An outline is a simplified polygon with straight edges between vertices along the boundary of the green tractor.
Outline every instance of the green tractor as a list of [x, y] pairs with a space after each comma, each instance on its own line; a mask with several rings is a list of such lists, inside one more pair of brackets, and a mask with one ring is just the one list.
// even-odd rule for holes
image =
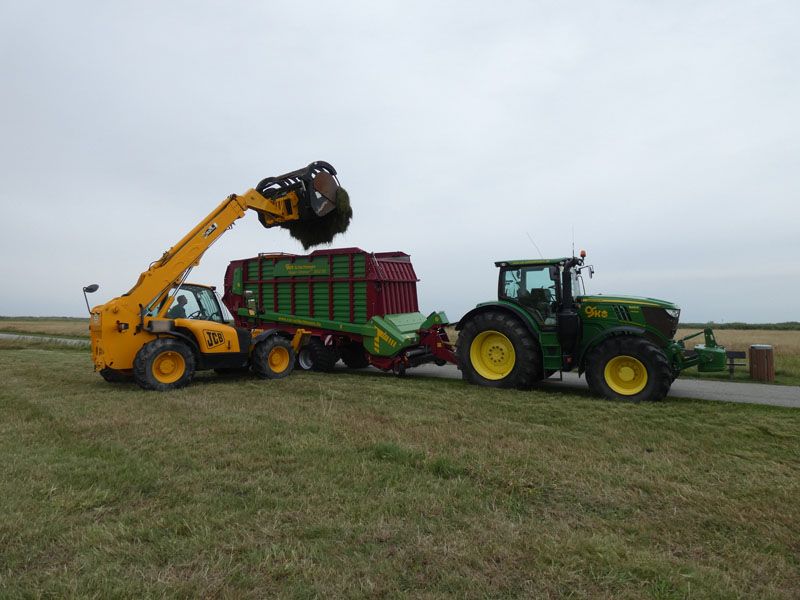
[[[726, 368], [726, 349], [716, 344], [712, 330], [708, 328], [680, 340], [673, 339], [678, 327], [680, 308], [672, 303], [655, 299], [621, 296], [583, 295], [582, 270], [593, 272], [592, 266], [584, 265], [585, 251], [578, 257], [497, 262], [499, 277], [497, 301], [481, 303], [458, 322], [457, 358], [463, 379], [473, 384], [495, 387], [527, 388], [558, 371], [576, 371], [585, 375], [590, 391], [611, 399], [658, 401], [666, 396], [673, 381], [682, 370], [696, 365], [701, 372], [722, 371]], [[705, 334], [705, 343], [689, 351], [685, 345], [686, 340]]]

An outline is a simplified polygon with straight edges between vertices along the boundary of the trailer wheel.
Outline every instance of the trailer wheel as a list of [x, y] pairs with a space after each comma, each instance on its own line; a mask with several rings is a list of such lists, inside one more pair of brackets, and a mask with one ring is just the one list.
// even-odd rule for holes
[[296, 366], [303, 370], [311, 370], [325, 372], [332, 371], [338, 359], [338, 354], [335, 348], [326, 346], [320, 338], [312, 337], [307, 344], [302, 347], [297, 354]]
[[532, 334], [514, 316], [498, 311], [489, 311], [476, 315], [463, 326], [457, 341], [457, 351], [458, 365], [462, 373], [462, 378], [473, 384], [494, 387], [523, 389], [530, 387], [541, 378], [541, 358], [538, 345]]
[[251, 367], [254, 373], [264, 379], [276, 379], [288, 376], [294, 368], [295, 356], [294, 350], [289, 340], [277, 335], [273, 335], [255, 346], [252, 354]]
[[359, 369], [366, 368], [370, 363], [366, 351], [362, 345], [354, 342], [352, 342], [340, 348], [341, 359], [349, 369]]
[[106, 382], [113, 383], [124, 383], [133, 381], [133, 373], [122, 371], [108, 367], [105, 367], [98, 372]]
[[158, 338], [144, 345], [137, 353], [134, 361], [133, 376], [137, 384], [144, 389], [162, 391], [166, 391], [183, 387], [191, 381], [195, 370], [195, 358], [191, 348], [187, 344], [180, 340], [172, 338]]
[[609, 399], [637, 402], [662, 400], [668, 392], [672, 381], [672, 372], [665, 354], [659, 347], [644, 338], [627, 336], [607, 340], [590, 353], [586, 366], [587, 381], [592, 391], [598, 392]]

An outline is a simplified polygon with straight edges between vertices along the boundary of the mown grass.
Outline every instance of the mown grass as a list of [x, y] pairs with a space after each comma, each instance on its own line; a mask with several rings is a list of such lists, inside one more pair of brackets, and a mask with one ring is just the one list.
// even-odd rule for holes
[[617, 404], [581, 395], [491, 390], [440, 379], [397, 379], [384, 375], [298, 373], [277, 382], [201, 375], [191, 387], [169, 394], [144, 392], [132, 385], [110, 385], [92, 373], [87, 351], [3, 343], [0, 347], [0, 367], [5, 375], [0, 396], [0, 597], [67, 596], [384, 597], [388, 596], [681, 598], [754, 597], [796, 598], [800, 591], [800, 411], [762, 406], [672, 400], [657, 404]]

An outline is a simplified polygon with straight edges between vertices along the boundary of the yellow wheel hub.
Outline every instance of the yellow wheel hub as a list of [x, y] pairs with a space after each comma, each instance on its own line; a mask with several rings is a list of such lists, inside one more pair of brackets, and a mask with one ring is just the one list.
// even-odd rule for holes
[[475, 337], [470, 346], [470, 360], [473, 367], [480, 376], [489, 380], [500, 380], [508, 376], [514, 368], [516, 361], [514, 346], [510, 340], [502, 333], [492, 330], [486, 330]]
[[270, 351], [268, 357], [268, 363], [271, 370], [275, 373], [281, 373], [289, 367], [290, 361], [290, 356], [288, 350], [283, 347], [277, 346]]
[[185, 358], [180, 353], [173, 351], [165, 351], [160, 354], [153, 360], [152, 373], [155, 379], [161, 383], [168, 384], [178, 381], [184, 375], [186, 368]]
[[605, 382], [613, 391], [621, 395], [634, 395], [642, 391], [647, 384], [648, 378], [647, 370], [643, 363], [634, 357], [625, 355], [621, 355], [611, 359], [606, 365], [604, 371]]

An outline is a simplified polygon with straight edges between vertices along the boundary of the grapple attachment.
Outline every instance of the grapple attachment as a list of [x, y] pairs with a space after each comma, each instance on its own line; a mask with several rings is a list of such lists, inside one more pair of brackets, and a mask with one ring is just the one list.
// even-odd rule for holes
[[352, 216], [352, 211], [347, 193], [339, 184], [334, 167], [325, 161], [316, 161], [304, 168], [278, 176], [264, 179], [254, 188], [265, 198], [278, 201], [292, 202], [296, 198], [296, 210], [291, 212], [298, 216], [290, 220], [275, 220], [259, 213], [259, 219], [265, 227], [279, 226], [288, 230], [291, 236], [300, 241], [306, 250], [312, 246], [331, 242], [336, 235], [347, 230]]

